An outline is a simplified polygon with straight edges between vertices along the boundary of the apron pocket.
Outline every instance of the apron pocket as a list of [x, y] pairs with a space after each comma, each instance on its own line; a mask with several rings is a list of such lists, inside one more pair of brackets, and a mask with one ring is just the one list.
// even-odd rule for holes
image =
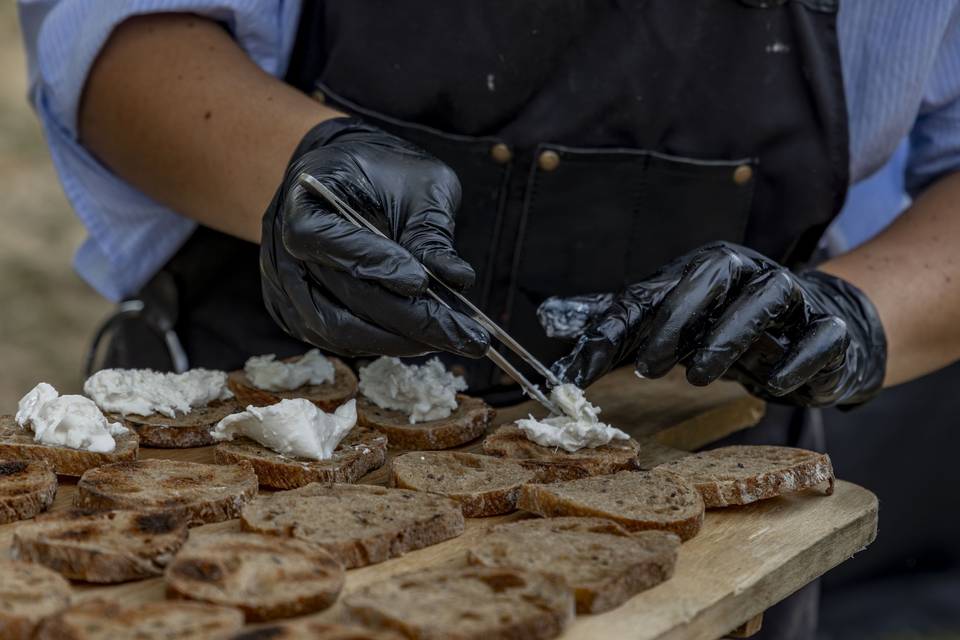
[[718, 241], [744, 243], [757, 173], [757, 160], [707, 161], [651, 153], [641, 184], [630, 231], [630, 246], [626, 259], [626, 277], [628, 282], [639, 280], [651, 274], [666, 262], [707, 243]]
[[536, 304], [547, 296], [616, 291], [628, 283], [642, 278], [668, 261], [707, 242], [720, 240], [743, 242], [751, 205], [756, 169], [756, 160], [703, 161], [632, 149], [581, 149], [541, 144], [534, 158], [525, 199], [523, 228], [517, 246], [518, 256], [513, 281], [516, 289]]

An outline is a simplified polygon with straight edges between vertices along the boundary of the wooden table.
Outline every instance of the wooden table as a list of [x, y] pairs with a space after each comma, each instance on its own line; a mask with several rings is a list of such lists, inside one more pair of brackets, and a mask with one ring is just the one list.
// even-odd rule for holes
[[[702, 532], [682, 547], [674, 578], [637, 596], [615, 610], [598, 615], [578, 617], [562, 638], [591, 640], [605, 638], [667, 639], [672, 638], [716, 640], [868, 545], [876, 536], [877, 500], [871, 492], [852, 484], [838, 481], [834, 496], [826, 497], [812, 493], [770, 500], [754, 505], [708, 512]], [[604, 408], [604, 418], [635, 435], [644, 445], [645, 467], [681, 455], [676, 446], [695, 448], [756, 423], [763, 414], [763, 404], [745, 395], [735, 384], [719, 384], [701, 390], [688, 386], [677, 375], [660, 381], [638, 381], [628, 372], [616, 372], [591, 389], [590, 397]], [[348, 571], [345, 592], [404, 571], [437, 565], [464, 564], [465, 549], [492, 525], [528, 516], [517, 513], [506, 516], [469, 520], [462, 536], [376, 565]], [[164, 585], [160, 578], [106, 587], [76, 586], [78, 600], [105, 597], [132, 603], [163, 599]], [[210, 448], [180, 450], [141, 450], [141, 456], [213, 462]], [[190, 534], [200, 536], [239, 529], [237, 520], [197, 527]], [[60, 487], [53, 510], [69, 507], [76, 489], [71, 482], [66, 482]], [[497, 423], [507, 422], [536, 408], [526, 404], [500, 411]], [[0, 527], [0, 554], [7, 552], [16, 523]], [[371, 473], [364, 482], [382, 483], [384, 472]], [[339, 614], [339, 604], [321, 615], [334, 620]]]

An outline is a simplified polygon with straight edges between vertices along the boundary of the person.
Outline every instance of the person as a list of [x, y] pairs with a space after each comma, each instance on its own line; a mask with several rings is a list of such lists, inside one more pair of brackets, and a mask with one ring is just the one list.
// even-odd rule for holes
[[[190, 365], [233, 369], [252, 353], [296, 354], [305, 341], [342, 356], [415, 355], [438, 350], [465, 372], [473, 392], [504, 402], [519, 395], [482, 356], [491, 337], [468, 316], [423, 296], [432, 273], [471, 299], [564, 378], [585, 386], [617, 364], [632, 361], [641, 376], [658, 377], [681, 363], [694, 385], [732, 376], [761, 397], [793, 407], [864, 404], [881, 390], [950, 364], [960, 355], [958, 264], [951, 251], [959, 234], [960, 158], [960, 0], [918, 4], [876, 0], [714, 0], [573, 3], [556, 1], [246, 2], [239, 0], [144, 0], [97, 7], [79, 0], [20, 0], [21, 21], [30, 61], [30, 95], [45, 128], [64, 189], [91, 234], [77, 255], [77, 268], [97, 289], [113, 299], [137, 298], [146, 310], [114, 332], [106, 362], [126, 366], [170, 366], [171, 359], [151, 331], [173, 329]], [[890, 228], [867, 244], [817, 265], [810, 263], [821, 234], [843, 205], [847, 189], [883, 165], [905, 135], [911, 140], [906, 182], [915, 202]], [[584, 326], [575, 345], [547, 336], [535, 312], [549, 297], [573, 301], [598, 292], [611, 301]], [[389, 239], [353, 227], [300, 185], [300, 173], [311, 175], [365, 214]]]

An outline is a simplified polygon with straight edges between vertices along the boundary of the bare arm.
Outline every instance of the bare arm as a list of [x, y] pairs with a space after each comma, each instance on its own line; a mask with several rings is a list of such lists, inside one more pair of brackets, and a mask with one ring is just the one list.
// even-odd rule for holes
[[116, 29], [96, 61], [87, 82], [79, 114], [80, 135], [83, 143], [111, 170], [158, 201], [203, 224], [250, 241], [260, 241], [260, 221], [296, 145], [311, 126], [340, 114], [260, 70], [221, 27], [213, 21], [187, 14], [157, 14], [129, 19]]
[[950, 364], [960, 358], [960, 197], [960, 174], [954, 174], [941, 179], [919, 197], [912, 207], [876, 238], [851, 252], [840, 256], [821, 266], [822, 270], [846, 279], [864, 291], [877, 307], [887, 336], [888, 354], [885, 387], [911, 380]]

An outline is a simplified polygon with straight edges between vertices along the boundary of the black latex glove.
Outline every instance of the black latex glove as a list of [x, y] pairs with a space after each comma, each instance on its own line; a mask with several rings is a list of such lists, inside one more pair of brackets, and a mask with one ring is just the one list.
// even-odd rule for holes
[[549, 334], [569, 333], [571, 323], [591, 309], [598, 312], [580, 336], [572, 352], [554, 364], [553, 370], [563, 379], [584, 387], [634, 353], [638, 375], [659, 378], [680, 362], [687, 366], [686, 378], [695, 385], [705, 385], [723, 376], [738, 380], [754, 394], [770, 400], [806, 406], [862, 403], [880, 391], [885, 372], [886, 340], [876, 309], [860, 290], [843, 280], [815, 270], [796, 274], [752, 250], [726, 242], [705, 246], [673, 261], [646, 280], [631, 285], [611, 300], [602, 296], [547, 300], [538, 313]]
[[[459, 206], [461, 190], [457, 176], [448, 166], [411, 144], [352, 118], [339, 118], [319, 124], [306, 135], [295, 152], [279, 188], [262, 220], [261, 269], [264, 302], [274, 320], [289, 334], [331, 352], [346, 356], [379, 355], [407, 356], [442, 350], [473, 357], [481, 357], [490, 342], [487, 333], [469, 317], [422, 296], [429, 280], [418, 260], [451, 286], [462, 290], [474, 283], [474, 271], [453, 250], [454, 213]], [[312, 175], [376, 225], [389, 239], [353, 225], [296, 182], [301, 171]]]

